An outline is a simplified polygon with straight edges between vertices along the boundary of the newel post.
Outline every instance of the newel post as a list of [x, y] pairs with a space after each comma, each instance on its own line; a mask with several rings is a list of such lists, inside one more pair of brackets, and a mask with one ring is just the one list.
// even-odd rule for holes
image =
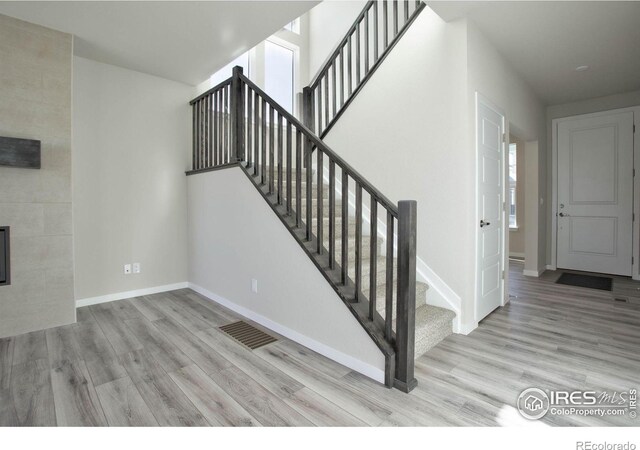
[[244, 84], [239, 76], [244, 72], [242, 66], [235, 66], [232, 73], [231, 92], [230, 105], [231, 111], [232, 151], [235, 156], [235, 161], [244, 161], [245, 157], [244, 126], [245, 115], [244, 114]]
[[418, 385], [414, 375], [415, 328], [416, 294], [416, 256], [417, 226], [417, 201], [399, 201], [398, 206], [398, 223], [397, 298], [396, 345], [396, 364], [395, 387], [405, 392], [409, 392]]

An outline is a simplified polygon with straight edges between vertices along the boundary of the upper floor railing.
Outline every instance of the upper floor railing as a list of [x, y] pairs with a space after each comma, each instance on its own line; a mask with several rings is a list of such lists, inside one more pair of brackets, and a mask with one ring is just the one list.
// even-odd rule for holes
[[422, 1], [408, 1], [386, 0], [380, 1], [370, 0], [313, 79], [309, 86], [303, 89], [304, 109], [304, 121], [307, 126], [322, 138], [331, 128], [408, 28], [425, 6]]

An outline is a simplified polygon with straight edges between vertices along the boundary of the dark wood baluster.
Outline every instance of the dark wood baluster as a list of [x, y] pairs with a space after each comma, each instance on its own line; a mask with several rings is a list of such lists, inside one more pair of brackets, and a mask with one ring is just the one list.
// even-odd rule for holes
[[263, 99], [261, 99], [262, 103], [261, 126], [262, 126], [261, 135], [262, 156], [261, 159], [261, 183], [262, 185], [266, 184], [267, 180], [267, 176], [266, 172], [267, 166], [267, 114], [266, 101]]
[[286, 178], [286, 210], [287, 214], [291, 214], [292, 204], [292, 138], [292, 127], [291, 122], [287, 121], [286, 132], [286, 163], [287, 167]]
[[226, 85], [223, 89], [223, 163], [226, 164], [230, 162], [229, 156], [228, 141], [229, 129], [228, 110], [227, 106], [228, 96], [227, 89]]
[[217, 131], [217, 120], [218, 122], [217, 113], [217, 93], [213, 92], [211, 95], [212, 105], [212, 110], [211, 114], [212, 118], [212, 160], [213, 166], [218, 166], [218, 161], [217, 148], [218, 150], [217, 142], [218, 136]]
[[348, 42], [347, 63], [348, 85], [348, 96], [350, 97], [352, 93], [352, 39], [352, 35], [350, 34], [348, 38]]
[[341, 278], [342, 284], [346, 286], [348, 281], [348, 235], [349, 223], [348, 208], [349, 202], [348, 179], [348, 174], [346, 169], [342, 166], [342, 193], [341, 197], [342, 211], [341, 215], [342, 219], [341, 248]]
[[356, 28], [356, 52], [355, 56], [356, 70], [356, 85], [359, 85], [361, 80], [361, 75], [360, 71], [361, 67], [361, 62], [360, 49], [361, 51], [360, 36], [361, 33], [360, 28], [360, 22], [358, 22]]
[[305, 136], [305, 156], [306, 178], [306, 240], [310, 241], [312, 237], [312, 144], [310, 139]]
[[302, 167], [303, 169], [302, 160], [302, 133], [296, 129], [296, 227], [300, 228], [301, 224], [301, 218], [302, 210], [301, 206], [302, 198]]
[[252, 108], [253, 92], [247, 85], [247, 116], [246, 114], [247, 120], [246, 126], [247, 138], [246, 144], [247, 154], [247, 168], [250, 168], [253, 164], [253, 154], [252, 125], [252, 115], [253, 113]]
[[224, 157], [224, 148], [223, 144], [224, 140], [224, 124], [223, 101], [223, 88], [217, 91], [217, 100], [218, 106], [217, 110], [218, 132], [218, 161], [220, 165], [225, 164]]
[[192, 170], [196, 170], [196, 148], [197, 138], [196, 133], [197, 113], [196, 109], [197, 107], [197, 103], [192, 104]]
[[393, 37], [395, 38], [398, 33], [398, 1], [400, 0], [393, 0]]
[[385, 51], [388, 46], [388, 0], [384, 0], [383, 3], [383, 42], [384, 44], [383, 47]]
[[378, 33], [379, 27], [378, 7], [378, 3], [376, 0], [373, 4], [373, 9], [374, 31], [374, 61], [377, 61], [379, 56], [379, 31]]
[[369, 297], [370, 302], [369, 307], [369, 319], [373, 320], [375, 316], [377, 308], [376, 309], [377, 291], [376, 293], [377, 285], [377, 244], [378, 240], [377, 235], [377, 202], [373, 195], [371, 195], [370, 214], [370, 273], [369, 280], [370, 282]]
[[362, 236], [362, 185], [356, 180], [356, 201], [355, 222], [356, 226], [355, 237], [355, 299], [359, 300], [361, 296], [361, 276], [362, 256], [361, 252]]
[[198, 121], [199, 125], [198, 136], [198, 166], [201, 170], [203, 167], [203, 142], [204, 136], [203, 138], [204, 124], [204, 102], [205, 101], [201, 100], [198, 102], [199, 106], [199, 117]]
[[321, 255], [323, 252], [323, 168], [323, 153], [320, 148], [316, 148], [317, 158], [317, 219], [317, 253]]
[[337, 101], [337, 93], [336, 74], [336, 70], [337, 60], [334, 60], [332, 64], [331, 70], [332, 82], [332, 111], [333, 113], [331, 117], [335, 117], [337, 113], [336, 105]]
[[316, 114], [317, 120], [317, 134], [320, 135], [323, 130], [323, 117], [324, 117], [323, 113], [322, 92], [323, 92], [322, 87], [322, 82], [323, 78], [318, 79], [317, 94]]
[[325, 128], [329, 123], [329, 116], [330, 112], [329, 99], [329, 92], [330, 88], [329, 81], [329, 73], [327, 70], [327, 73], [325, 77], [324, 76], [325, 84], [324, 98], [325, 112], [325, 124], [324, 122]]
[[329, 267], [332, 271], [335, 267], [335, 162], [330, 159], [329, 166], [329, 216]]
[[259, 171], [262, 166], [260, 163], [260, 99], [257, 92], [254, 92], [254, 134], [255, 138], [254, 145], [254, 176], [256, 176], [260, 173]]
[[274, 146], [275, 118], [275, 111], [274, 107], [270, 105], [269, 112], [269, 159], [268, 163], [269, 169], [269, 194], [273, 194], [275, 189], [274, 183], [275, 167], [275, 150]]
[[196, 119], [195, 118], [196, 127], [196, 133], [194, 137], [194, 140], [196, 144], [195, 153], [195, 158], [194, 162], [195, 166], [195, 169], [200, 169], [199, 163], [200, 141], [200, 103], [199, 101], [195, 103]]
[[421, 0], [416, 0], [415, 2], [415, 6], [414, 13], [420, 6]]
[[345, 84], [344, 61], [344, 50], [341, 46], [340, 51], [340, 57], [339, 55], [340, 61], [340, 106], [341, 108], [344, 104], [344, 98]]
[[369, 70], [369, 10], [365, 11], [364, 24], [364, 71], [365, 77]]
[[393, 289], [394, 267], [394, 218], [391, 212], [387, 210], [386, 237], [386, 271], [385, 269], [386, 281], [385, 310], [385, 336], [388, 340], [392, 338], [393, 310]]
[[283, 202], [283, 153], [284, 149], [283, 142], [283, 132], [282, 128], [283, 126], [282, 115], [278, 113], [277, 128], [277, 165], [278, 163], [277, 170], [278, 175], [277, 186], [277, 202], [280, 206]]
[[206, 96], [202, 99], [203, 109], [203, 135], [202, 142], [203, 140], [202, 158], [202, 162], [203, 168], [208, 167], [208, 162], [207, 158], [208, 152], [208, 118], [209, 120], [208, 113], [208, 97]]
[[409, 0], [404, 0], [404, 23], [403, 25], [407, 23], [409, 18]]

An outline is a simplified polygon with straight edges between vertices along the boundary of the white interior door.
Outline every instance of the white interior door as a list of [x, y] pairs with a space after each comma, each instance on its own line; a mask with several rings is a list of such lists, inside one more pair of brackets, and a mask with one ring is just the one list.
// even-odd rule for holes
[[477, 261], [476, 282], [477, 286], [476, 305], [476, 320], [480, 320], [502, 304], [504, 251], [504, 211], [503, 204], [505, 175], [504, 171], [505, 151], [505, 117], [478, 98], [477, 105], [477, 210], [478, 221], [477, 225]]
[[562, 121], [558, 125], [558, 154], [557, 267], [562, 268], [629, 276], [632, 274], [633, 173], [633, 112], [621, 112]]

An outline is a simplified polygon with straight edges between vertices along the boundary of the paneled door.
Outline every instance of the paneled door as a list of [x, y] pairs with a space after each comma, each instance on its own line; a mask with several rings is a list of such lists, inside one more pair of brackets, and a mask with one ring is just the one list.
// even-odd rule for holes
[[633, 171], [633, 112], [619, 112], [566, 120], [558, 123], [557, 136], [558, 178], [557, 205], [557, 267], [562, 268], [628, 276], [632, 275]]
[[503, 297], [504, 231], [504, 208], [503, 204], [505, 179], [504, 165], [505, 159], [505, 118], [478, 95], [477, 106], [477, 143], [477, 224], [477, 259], [476, 282], [477, 286], [476, 303], [476, 321], [480, 320], [502, 304]]

